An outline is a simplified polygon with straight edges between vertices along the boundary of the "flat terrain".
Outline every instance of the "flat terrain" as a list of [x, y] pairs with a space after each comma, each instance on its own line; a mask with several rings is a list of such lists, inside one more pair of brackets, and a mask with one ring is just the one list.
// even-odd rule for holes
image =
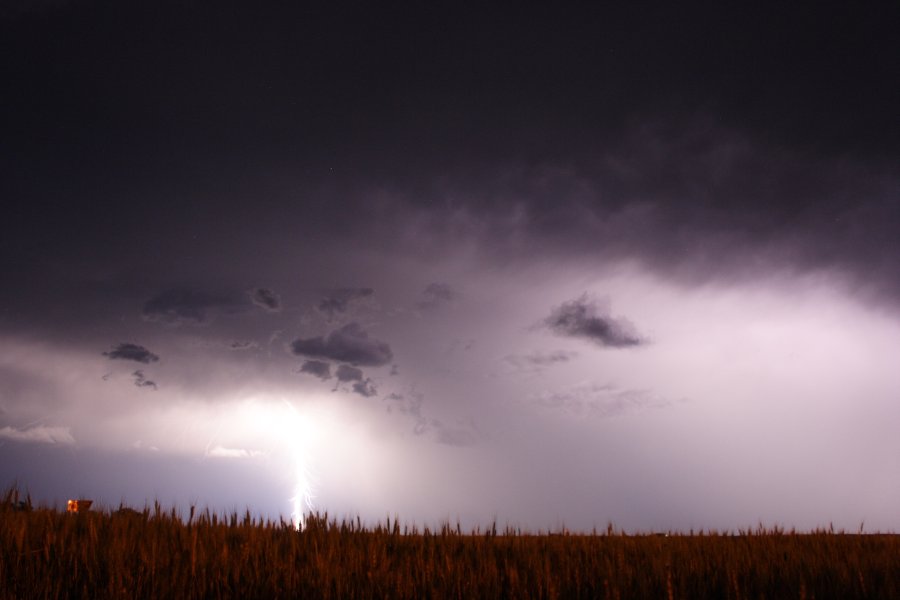
[[827, 531], [800, 533], [761, 529], [731, 533], [704, 532], [687, 535], [629, 535], [611, 530], [585, 535], [547, 533], [536, 535], [493, 528], [465, 533], [448, 524], [437, 530], [408, 529], [392, 520], [368, 529], [356, 522], [328, 520], [327, 515], [311, 516], [304, 531], [298, 533], [286, 522], [261, 522], [249, 514], [220, 516], [203, 513], [187, 518], [157, 506], [143, 510], [101, 510], [75, 515], [8, 501], [0, 507], [0, 599], [17, 598], [439, 598], [900, 598], [900, 535], [834, 533]]

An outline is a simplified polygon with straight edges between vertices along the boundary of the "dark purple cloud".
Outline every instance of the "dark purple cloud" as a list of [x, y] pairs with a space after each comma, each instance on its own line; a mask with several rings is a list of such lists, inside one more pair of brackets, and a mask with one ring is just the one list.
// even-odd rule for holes
[[367, 288], [342, 288], [335, 290], [327, 297], [322, 299], [317, 308], [320, 312], [326, 316], [328, 320], [332, 320], [336, 317], [346, 312], [354, 302], [374, 296], [375, 292], [374, 288]]
[[154, 390], [158, 389], [157, 385], [154, 381], [147, 379], [143, 371], [141, 370], [135, 370], [132, 374], [134, 381], [134, 386], [141, 388], [151, 388]]
[[235, 313], [247, 309], [249, 305], [246, 300], [235, 294], [219, 294], [183, 288], [174, 288], [165, 291], [152, 298], [145, 303], [143, 309], [143, 314], [146, 319], [174, 325], [189, 324], [199, 325], [208, 323], [215, 313]]
[[366, 380], [354, 382], [352, 388], [353, 392], [366, 397], [374, 397], [379, 393], [370, 379], [364, 379]]
[[243, 340], [237, 340], [239, 341], [234, 341], [229, 344], [229, 349], [237, 351], [250, 350], [258, 347], [257, 343], [253, 341]]
[[332, 376], [330, 363], [318, 360], [306, 360], [302, 365], [299, 372], [309, 374], [324, 380], [329, 380]]
[[119, 344], [111, 350], [101, 353], [111, 359], [130, 360], [145, 364], [159, 361], [159, 356], [158, 356], [143, 346], [131, 343], [124, 342]]
[[339, 382], [363, 381], [364, 375], [362, 370], [348, 365], [340, 365], [336, 371], [336, 376]]
[[627, 320], [623, 318], [616, 318], [599, 313], [597, 305], [584, 295], [579, 298], [566, 303], [557, 308], [544, 320], [544, 324], [556, 334], [572, 337], [583, 338], [605, 347], [620, 348], [636, 346], [646, 343], [636, 332], [634, 326]]
[[277, 312], [281, 310], [281, 301], [280, 296], [271, 290], [266, 288], [255, 288], [250, 293], [250, 297], [254, 304], [261, 307], [270, 312]]
[[351, 392], [367, 397], [377, 396], [378, 392], [370, 378], [365, 377], [361, 369], [347, 365], [339, 365], [335, 373], [337, 380], [334, 390], [338, 389], [341, 383], [351, 383]]
[[315, 358], [364, 366], [382, 366], [390, 363], [393, 357], [392, 350], [388, 344], [371, 337], [357, 322], [352, 322], [324, 336], [320, 336], [306, 339], [301, 338], [292, 342], [291, 349], [294, 354]]

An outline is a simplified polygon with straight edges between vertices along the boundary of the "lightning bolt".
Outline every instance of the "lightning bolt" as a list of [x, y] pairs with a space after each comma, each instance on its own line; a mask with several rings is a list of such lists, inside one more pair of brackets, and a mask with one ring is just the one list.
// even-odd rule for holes
[[304, 530], [306, 523], [306, 516], [313, 508], [313, 494], [312, 477], [308, 467], [309, 459], [309, 454], [306, 441], [308, 436], [307, 428], [308, 424], [291, 404], [285, 400], [284, 403], [288, 408], [290, 415], [288, 433], [285, 437], [285, 443], [289, 449], [293, 466], [295, 482], [294, 489], [294, 495], [290, 500], [294, 509], [291, 514], [294, 527], [299, 531]]

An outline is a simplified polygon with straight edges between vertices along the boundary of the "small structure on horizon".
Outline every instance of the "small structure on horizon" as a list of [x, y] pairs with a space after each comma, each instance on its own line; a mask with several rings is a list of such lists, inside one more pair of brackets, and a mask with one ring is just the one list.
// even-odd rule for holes
[[84, 499], [69, 499], [67, 503], [67, 513], [74, 513], [87, 512], [90, 508], [93, 502], [92, 500]]

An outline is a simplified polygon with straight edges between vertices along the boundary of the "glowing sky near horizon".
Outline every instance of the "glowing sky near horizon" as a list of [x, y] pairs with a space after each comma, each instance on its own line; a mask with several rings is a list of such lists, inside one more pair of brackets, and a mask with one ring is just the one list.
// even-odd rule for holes
[[[898, 85], [887, 74], [897, 41], [879, 8], [859, 9], [854, 35], [835, 36], [831, 19], [788, 11], [775, 23], [754, 13], [651, 11], [608, 9], [571, 14], [486, 9], [477, 23], [453, 11], [383, 13], [372, 8], [228, 12], [212, 6], [101, 9], [74, 1], [0, 9], [0, 60], [17, 82], [4, 113], [3, 197], [14, 200], [0, 226], [0, 483], [16, 483], [47, 504], [82, 495], [103, 503], [198, 505], [289, 519], [299, 506], [373, 523], [389, 515], [411, 522], [507, 523], [530, 529], [620, 526], [632, 530], [735, 528], [768, 524], [897, 530], [900, 399], [900, 237], [900, 150], [889, 126]], [[91, 23], [91, 36], [71, 24]]]

